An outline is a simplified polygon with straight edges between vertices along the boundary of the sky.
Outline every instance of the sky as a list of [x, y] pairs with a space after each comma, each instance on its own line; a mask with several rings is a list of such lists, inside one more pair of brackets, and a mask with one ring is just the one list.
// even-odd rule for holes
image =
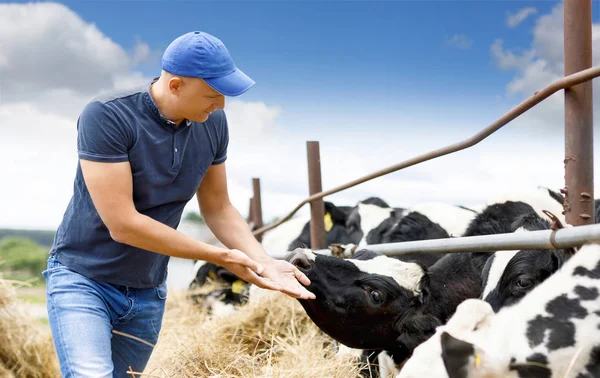
[[[562, 1], [551, 1], [133, 1], [14, 2], [0, 4], [0, 175], [0, 228], [57, 229], [72, 193], [76, 163], [76, 120], [85, 103], [102, 91], [144, 83], [160, 73], [160, 58], [165, 47], [178, 36], [194, 29], [209, 32], [224, 42], [237, 65], [258, 83], [244, 95], [225, 100], [231, 138], [227, 164], [229, 191], [234, 205], [246, 216], [254, 176], [260, 178], [264, 220], [285, 215], [308, 195], [306, 141], [319, 140], [324, 190], [472, 136], [538, 90], [563, 76]], [[435, 201], [477, 206], [506, 191], [541, 185], [557, 190], [564, 185], [564, 96], [560, 91], [474, 147], [382, 177], [326, 198], [340, 205], [351, 205], [374, 194], [396, 207]], [[593, 65], [600, 65], [600, 8], [593, 2]], [[598, 85], [594, 85], [595, 145], [600, 144], [597, 112], [600, 104]], [[194, 198], [185, 211], [198, 211]], [[595, 153], [594, 166], [600, 166], [600, 152]], [[600, 186], [599, 174], [595, 174], [595, 187]]]

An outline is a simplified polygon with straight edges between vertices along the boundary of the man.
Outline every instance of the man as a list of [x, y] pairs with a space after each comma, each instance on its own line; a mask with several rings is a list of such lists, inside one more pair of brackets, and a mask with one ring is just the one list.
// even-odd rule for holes
[[[163, 53], [161, 76], [139, 90], [102, 95], [86, 105], [79, 118], [77, 144], [79, 160], [75, 179], [74, 192], [57, 232], [44, 275], [47, 282], [47, 299], [50, 324], [63, 376], [108, 377], [126, 377], [130, 368], [137, 372], [143, 371], [157, 342], [165, 306], [167, 266], [170, 256], [208, 261], [224, 267], [243, 279], [260, 287], [280, 291], [296, 298], [314, 299], [314, 295], [300, 284], [310, 285], [308, 278], [292, 265], [268, 256], [253, 236], [248, 226], [229, 200], [225, 164], [229, 134], [224, 108], [224, 96], [239, 96], [255, 85], [254, 81], [237, 68], [223, 42], [211, 35], [198, 31], [185, 34], [174, 40]], [[205, 222], [228, 250], [201, 242], [176, 231], [184, 206], [195, 194]]]

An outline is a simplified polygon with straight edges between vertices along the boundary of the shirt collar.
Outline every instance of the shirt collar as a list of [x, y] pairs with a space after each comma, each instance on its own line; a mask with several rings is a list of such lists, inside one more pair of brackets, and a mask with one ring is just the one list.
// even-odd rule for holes
[[193, 122], [188, 119], [178, 127], [176, 127], [176, 123], [172, 121], [167, 118], [161, 113], [152, 96], [150, 90], [151, 85], [155, 83], [158, 79], [158, 77], [155, 77], [147, 84], [144, 99], [144, 101], [150, 109], [155, 117], [157, 117], [163, 125], [167, 126], [175, 130], [180, 129], [187, 126], [190, 126]]

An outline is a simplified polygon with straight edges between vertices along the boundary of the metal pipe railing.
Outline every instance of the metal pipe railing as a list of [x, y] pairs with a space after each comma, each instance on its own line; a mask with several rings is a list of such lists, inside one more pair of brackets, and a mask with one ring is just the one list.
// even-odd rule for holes
[[[368, 249], [389, 256], [398, 256], [411, 253], [422, 253], [426, 254], [439, 253], [484, 252], [493, 252], [506, 250], [557, 249], [580, 247], [584, 244], [591, 243], [600, 243], [600, 224], [563, 228], [556, 231], [545, 230], [474, 236], [425, 240], [369, 245], [356, 248], [358, 249]], [[331, 249], [319, 249], [312, 252], [331, 256]], [[289, 252], [270, 255], [281, 260]], [[551, 239], [554, 232], [554, 245]]]
[[288, 220], [303, 206], [308, 203], [379, 177], [411, 166], [426, 161], [471, 147], [480, 142], [502, 127], [559, 90], [574, 86], [600, 76], [600, 67], [593, 67], [564, 77], [550, 84], [512, 109], [490, 125], [473, 136], [460, 142], [429, 152], [367, 175], [360, 178], [326, 191], [314, 194], [301, 202], [288, 214], [276, 222], [253, 231], [253, 235], [259, 235], [278, 226]]

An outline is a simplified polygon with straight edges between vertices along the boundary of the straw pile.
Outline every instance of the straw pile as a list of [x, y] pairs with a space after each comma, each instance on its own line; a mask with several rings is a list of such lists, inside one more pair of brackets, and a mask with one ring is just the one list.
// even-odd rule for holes
[[144, 375], [162, 377], [333, 377], [337, 378], [358, 377], [360, 368], [365, 367], [356, 361], [336, 357], [331, 338], [323, 334], [308, 317], [297, 301], [283, 294], [259, 289], [251, 294], [250, 301], [232, 314], [213, 316], [201, 310], [182, 294], [170, 293], [160, 338]]
[[56, 355], [49, 331], [45, 332], [42, 328], [36, 325], [36, 319], [30, 316], [23, 304], [16, 297], [15, 287], [20, 283], [3, 279], [0, 274], [0, 377], [55, 377], [60, 376]]
[[[170, 292], [160, 337], [150, 361], [143, 374], [132, 374], [132, 377], [297, 377], [308, 378], [312, 377], [353, 378], [359, 376], [360, 369], [364, 367], [359, 361], [336, 357], [333, 341], [313, 324], [297, 301], [283, 294], [264, 290], [253, 292], [248, 303], [227, 315], [212, 315], [190, 299], [187, 293]], [[48, 327], [38, 327], [35, 319], [28, 315], [26, 308], [16, 297], [15, 287], [18, 283], [5, 280], [0, 275], [0, 377], [60, 377], [56, 355]]]

